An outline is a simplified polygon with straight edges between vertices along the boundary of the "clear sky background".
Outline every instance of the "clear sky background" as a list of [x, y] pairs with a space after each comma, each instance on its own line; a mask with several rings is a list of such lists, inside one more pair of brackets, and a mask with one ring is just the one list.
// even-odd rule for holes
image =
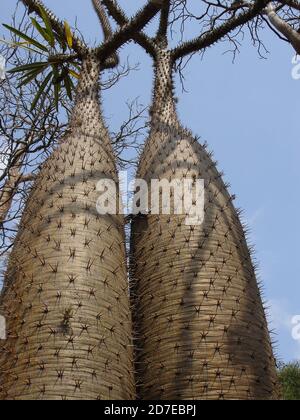
[[[278, 343], [277, 352], [279, 359], [285, 361], [300, 359], [300, 342], [292, 339], [292, 317], [300, 313], [300, 232], [299, 209], [300, 202], [299, 175], [300, 142], [299, 133], [300, 106], [299, 101], [300, 81], [292, 78], [294, 52], [290, 46], [276, 38], [268, 29], [261, 34], [269, 51], [265, 60], [260, 59], [247, 36], [233, 65], [231, 54], [223, 54], [227, 47], [222, 43], [209, 49], [204, 58], [194, 57], [185, 72], [187, 93], [182, 93], [179, 83], [177, 88], [178, 108], [182, 122], [209, 144], [219, 162], [219, 168], [224, 170], [226, 179], [232, 186], [232, 193], [237, 194], [237, 204], [245, 210], [244, 218], [251, 230], [250, 241], [255, 244], [256, 256], [260, 266], [260, 278], [264, 285], [264, 297], [269, 307], [270, 328], [275, 329]], [[140, 71], [134, 72], [112, 89], [105, 92], [103, 102], [108, 125], [113, 129], [117, 128], [127, 116], [126, 101], [139, 97], [140, 102], [146, 105], [150, 104], [153, 73], [151, 61], [139, 47], [128, 45], [122, 49], [121, 57], [124, 62], [129, 56], [131, 64], [140, 63]], [[45, 0], [46, 5], [74, 25], [77, 17], [78, 26], [92, 45], [99, 36], [99, 26], [89, 0]], [[17, 0], [1, 0], [1, 23], [9, 23]], [[120, 4], [131, 14], [146, 2], [140, 0], [120, 0]], [[198, 29], [191, 25], [186, 32]], [[190, 0], [192, 4], [198, 1]], [[4, 30], [0, 29], [1, 36]]]

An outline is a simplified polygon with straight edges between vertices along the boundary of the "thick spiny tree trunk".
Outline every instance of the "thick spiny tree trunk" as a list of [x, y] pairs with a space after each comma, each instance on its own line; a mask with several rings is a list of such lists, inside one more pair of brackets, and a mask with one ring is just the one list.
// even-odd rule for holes
[[183, 129], [178, 120], [173, 96], [172, 61], [167, 51], [161, 51], [156, 61], [156, 79], [151, 132], [140, 161], [138, 177], [144, 179], [150, 184], [151, 179], [172, 179], [199, 178], [205, 180], [205, 220], [203, 226], [186, 226], [184, 216], [159, 216], [155, 215], [137, 216], [132, 224], [132, 283], [134, 294], [135, 313], [134, 317], [137, 342], [136, 364], [138, 373], [139, 398], [146, 399], [273, 399], [276, 394], [276, 374], [273, 354], [266, 319], [251, 257], [240, 220], [231, 198], [210, 155], [187, 130]]
[[115, 216], [100, 216], [96, 210], [97, 193], [96, 186], [99, 180], [107, 178], [117, 181], [115, 158], [101, 114], [98, 95], [100, 66], [98, 60], [91, 54], [84, 59], [82, 73], [78, 88], [76, 104], [68, 133], [50, 158], [45, 163], [32, 190], [9, 263], [1, 301], [1, 313], [7, 320], [7, 340], [1, 342], [0, 385], [0, 399], [133, 399], [135, 395], [133, 368], [132, 333], [126, 263], [123, 217]]

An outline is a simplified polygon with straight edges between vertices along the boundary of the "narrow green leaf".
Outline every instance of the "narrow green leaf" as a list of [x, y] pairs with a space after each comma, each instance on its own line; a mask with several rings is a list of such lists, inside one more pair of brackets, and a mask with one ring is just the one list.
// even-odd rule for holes
[[42, 6], [39, 6], [39, 7], [43, 21], [44, 21], [46, 28], [48, 36], [49, 34], [50, 39], [50, 43], [51, 47], [54, 47], [55, 43], [55, 38], [51, 22], [50, 21], [47, 14]]
[[37, 104], [43, 93], [48, 93], [48, 92], [50, 88], [46, 91], [45, 90], [52, 76], [52, 72], [50, 72], [41, 85], [37, 93], [37, 94], [34, 99], [31, 107], [31, 111], [33, 111]]
[[31, 21], [33, 25], [38, 31], [44, 39], [48, 42], [51, 47], [54, 47], [54, 44], [53, 39], [49, 34], [47, 31], [47, 29], [42, 27], [39, 23], [35, 18], [31, 18]]
[[60, 77], [58, 67], [57, 65], [52, 65], [53, 71], [53, 77], [52, 82], [54, 86], [54, 99], [57, 112], [58, 112], [59, 108], [59, 95], [61, 87], [60, 82], [58, 82], [58, 81]]
[[18, 30], [17, 29], [5, 24], [3, 24], [4, 27], [12, 32], [23, 39], [24, 39], [30, 43], [32, 45], [45, 52], [48, 52], [48, 49], [43, 45], [37, 41], [23, 33]]
[[27, 42], [23, 43], [19, 42], [7, 41], [3, 39], [0, 38], [0, 43], [6, 44], [7, 45], [11, 47], [19, 47], [31, 52], [45, 56], [46, 56], [45, 53], [42, 52], [29, 47], [28, 46], [29, 43]]
[[14, 68], [8, 71], [8, 73], [14, 73], [23, 72], [29, 70], [33, 70], [41, 68], [44, 69], [49, 66], [49, 63], [47, 62], [35, 62], [37, 63], [33, 63], [17, 67]]
[[55, 38], [60, 45], [64, 53], [67, 49], [67, 45], [63, 36], [60, 35], [56, 33], [54, 34]]
[[55, 85], [54, 83], [54, 99], [57, 112], [59, 109], [59, 95], [61, 88], [61, 87], [60, 83], [56, 83]]
[[73, 100], [72, 89], [72, 83], [69, 75], [67, 74], [64, 79], [64, 85], [68, 96], [71, 101]]
[[36, 78], [39, 74], [41, 74], [44, 70], [45, 69], [41, 68], [40, 69], [32, 71], [31, 71], [27, 73], [21, 78], [21, 82], [17, 87], [17, 88], [21, 88], [22, 86], [26, 85]]
[[56, 82], [59, 77], [59, 73], [57, 64], [52, 64], [53, 74], [53, 79], [54, 77], [53, 81], [54, 79], [53, 83], [57, 83]]

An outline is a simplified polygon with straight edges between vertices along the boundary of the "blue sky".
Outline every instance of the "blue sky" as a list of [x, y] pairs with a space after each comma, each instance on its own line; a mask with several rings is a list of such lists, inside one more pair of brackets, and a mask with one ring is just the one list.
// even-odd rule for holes
[[[219, 168], [224, 170], [226, 179], [232, 186], [232, 192], [237, 195], [237, 203], [244, 211], [244, 218], [251, 230], [250, 241], [255, 244], [257, 258], [260, 268], [260, 278], [264, 285], [264, 297], [270, 307], [271, 328], [276, 329], [277, 351], [280, 360], [289, 361], [300, 357], [300, 343], [292, 339], [292, 317], [300, 313], [300, 284], [298, 274], [300, 270], [300, 222], [297, 215], [300, 203], [299, 174], [300, 143], [299, 132], [299, 101], [300, 81], [292, 78], [294, 52], [289, 45], [278, 40], [268, 29], [261, 34], [269, 51], [266, 60], [261, 60], [246, 35], [240, 54], [233, 65], [231, 54], [223, 54], [227, 47], [222, 43], [210, 49], [203, 58], [194, 57], [185, 73], [187, 93], [183, 94], [178, 83], [177, 95], [179, 99], [178, 108], [182, 122], [209, 144], [219, 162]], [[108, 125], [115, 129], [127, 116], [126, 101], [139, 97], [140, 102], [146, 105], [150, 104], [153, 76], [151, 62], [142, 50], [132, 45], [128, 45], [122, 49], [121, 58], [125, 61], [129, 56], [131, 64], [140, 63], [140, 71], [134, 72], [115, 87], [104, 94], [104, 106]], [[92, 44], [99, 36], [99, 25], [88, 0], [45, 0], [46, 4], [61, 17], [74, 24], [77, 16], [78, 27]], [[16, 0], [3, 0], [1, 8], [1, 22], [9, 23]], [[121, 0], [120, 4], [131, 14], [145, 1], [139, 0]], [[198, 28], [191, 25], [187, 30], [187, 35]], [[196, 0], [190, 0], [194, 5]]]

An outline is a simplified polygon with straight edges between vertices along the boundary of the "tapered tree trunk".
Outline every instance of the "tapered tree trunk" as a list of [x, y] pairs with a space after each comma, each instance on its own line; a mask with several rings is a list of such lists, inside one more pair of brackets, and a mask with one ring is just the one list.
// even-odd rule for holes
[[202, 226], [186, 226], [184, 216], [173, 215], [169, 216], [158, 215], [136, 216], [132, 226], [132, 283], [134, 294], [135, 313], [134, 317], [137, 342], [136, 364], [138, 373], [139, 398], [146, 399], [270, 399], [276, 396], [276, 374], [273, 354], [266, 319], [251, 257], [240, 220], [231, 198], [210, 155], [187, 130], [183, 129], [178, 120], [173, 96], [172, 61], [167, 51], [161, 51], [156, 62], [156, 80], [152, 116], [152, 129], [140, 161], [138, 177], [144, 179], [150, 184], [151, 179], [205, 179], [205, 219]]
[[132, 330], [127, 277], [123, 218], [118, 216], [100, 216], [95, 209], [99, 194], [96, 189], [99, 180], [106, 178], [117, 181], [115, 158], [101, 114], [98, 95], [100, 64], [92, 54], [85, 58], [77, 94], [77, 99], [69, 131], [56, 150], [43, 166], [30, 196], [10, 260], [1, 301], [1, 313], [7, 320], [7, 340], [1, 342], [0, 371], [0, 399], [133, 399], [135, 395], [133, 372]]

